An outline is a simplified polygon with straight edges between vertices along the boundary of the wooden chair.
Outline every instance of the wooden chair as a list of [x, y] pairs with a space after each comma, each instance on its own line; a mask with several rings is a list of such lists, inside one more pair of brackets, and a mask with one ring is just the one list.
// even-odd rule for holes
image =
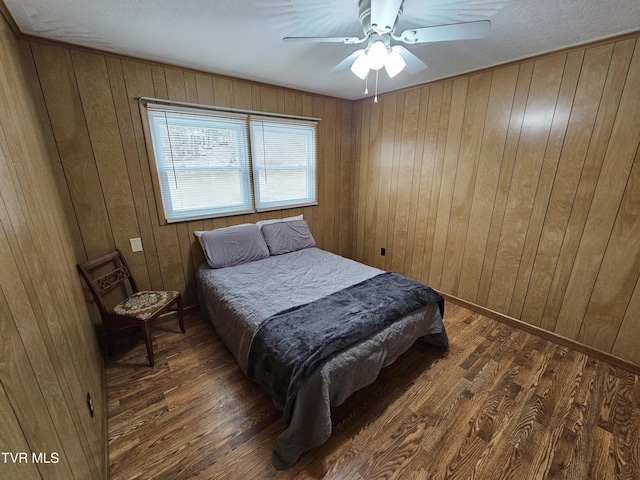
[[[150, 331], [150, 325], [156, 318], [170, 310], [177, 310], [181, 332], [185, 334], [181, 293], [177, 291], [139, 291], [128, 266], [120, 251], [117, 250], [76, 266], [85, 280], [100, 312], [105, 330], [109, 355], [113, 355], [113, 336], [117, 333], [116, 324], [140, 327], [145, 341], [150, 366], [154, 367], [154, 360], [152, 343]], [[114, 290], [118, 285], [123, 292], [119, 298], [127, 296], [112, 308], [108, 308], [105, 302], [105, 295]], [[94, 274], [94, 270], [100, 270]], [[127, 288], [127, 279], [129, 284]]]

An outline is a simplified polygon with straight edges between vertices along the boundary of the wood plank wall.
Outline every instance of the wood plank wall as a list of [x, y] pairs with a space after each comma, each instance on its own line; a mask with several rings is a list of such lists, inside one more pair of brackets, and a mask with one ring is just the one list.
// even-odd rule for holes
[[[636, 34], [380, 96], [378, 105], [368, 99], [357, 102], [354, 114], [355, 137], [353, 179], [352, 251], [356, 260], [409, 275], [441, 291], [640, 364], [640, 206], [640, 44]], [[381, 246], [386, 248], [386, 256], [380, 256]]]
[[[192, 232], [242, 223], [303, 213], [319, 246], [345, 256], [349, 255], [350, 172], [353, 102], [346, 101], [148, 62], [43, 42], [31, 38], [30, 46], [64, 172], [84, 256], [91, 259], [116, 247], [123, 251], [132, 268], [141, 288], [174, 289], [184, 292], [187, 305], [196, 305], [195, 271], [205, 258]], [[316, 117], [321, 119], [318, 129], [318, 206], [274, 212], [164, 225], [159, 221], [152, 180], [138, 104], [137, 96], [152, 97], [227, 107]], [[141, 237], [144, 251], [132, 254], [129, 239]]]
[[[9, 456], [0, 461], [0, 477], [4, 479], [34, 479], [103, 478], [106, 470], [105, 390], [102, 361], [93, 325], [87, 310], [75, 265], [79, 258], [74, 248], [80, 238], [68, 219], [73, 207], [67, 191], [59, 188], [65, 183], [50, 125], [41, 123], [46, 116], [28, 43], [19, 40], [0, 13], [0, 451], [14, 454], [27, 453], [27, 461], [13, 463]], [[32, 454], [43, 455], [51, 462], [57, 454], [58, 463], [33, 463]], [[92, 395], [96, 417], [91, 418], [86, 402], [87, 393]]]

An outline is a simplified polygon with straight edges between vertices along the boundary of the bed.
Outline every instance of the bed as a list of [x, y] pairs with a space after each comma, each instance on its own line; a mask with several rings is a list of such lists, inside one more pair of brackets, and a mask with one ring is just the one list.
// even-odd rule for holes
[[[280, 470], [293, 466], [302, 453], [325, 442], [331, 434], [331, 407], [343, 403], [349, 395], [373, 382], [382, 368], [392, 363], [417, 340], [439, 347], [448, 347], [448, 341], [442, 318], [443, 300], [436, 292], [407, 278], [368, 266], [317, 248], [304, 220], [297, 218], [261, 225], [247, 225], [197, 233], [207, 260], [197, 271], [198, 296], [203, 316], [211, 322], [222, 341], [233, 354], [241, 370], [262, 385], [271, 395], [276, 406], [282, 411], [286, 429], [278, 438], [272, 454], [273, 465]], [[324, 342], [310, 347], [324, 354], [309, 354], [288, 370], [277, 366], [272, 357], [284, 351], [290, 352], [314, 342]], [[401, 291], [418, 289], [420, 300], [397, 302], [384, 296], [394, 295], [392, 285], [396, 283]], [[378, 312], [388, 304], [395, 306], [390, 314]], [[381, 306], [370, 307], [371, 298], [380, 298]], [[315, 321], [321, 326], [301, 340], [308, 328], [314, 329]], [[279, 377], [288, 377], [289, 384], [278, 386]], [[359, 301], [369, 303], [355, 307]], [[393, 318], [379, 321], [384, 316]]]

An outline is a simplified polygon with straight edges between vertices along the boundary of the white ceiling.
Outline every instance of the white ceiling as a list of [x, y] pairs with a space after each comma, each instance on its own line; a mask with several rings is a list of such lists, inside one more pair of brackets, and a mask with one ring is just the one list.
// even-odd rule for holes
[[[281, 40], [286, 36], [362, 36], [357, 0], [3, 0], [23, 33], [209, 72], [222, 74], [347, 99], [363, 98], [364, 83], [348, 69], [338, 73], [329, 73], [330, 68], [362, 46], [324, 43], [316, 44], [286, 43]], [[640, 29], [640, 0], [406, 0], [396, 32], [411, 28], [487, 19], [492, 23], [490, 34], [484, 39], [423, 44], [406, 47], [430, 66], [414, 76], [404, 72], [391, 80], [381, 69], [378, 92], [389, 91], [438, 79]]]

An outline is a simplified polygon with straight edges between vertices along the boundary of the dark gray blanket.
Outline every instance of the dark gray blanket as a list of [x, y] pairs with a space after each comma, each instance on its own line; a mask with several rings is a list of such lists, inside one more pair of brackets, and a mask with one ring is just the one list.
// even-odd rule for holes
[[336, 352], [352, 345], [381, 330], [406, 314], [432, 303], [438, 303], [442, 315], [444, 307], [444, 299], [430, 287], [398, 274], [386, 272], [312, 302], [280, 312], [268, 318], [260, 325], [253, 338], [249, 352], [248, 375], [266, 388], [276, 403], [282, 407], [284, 421], [288, 426], [297, 393], [304, 382], [320, 363]]

